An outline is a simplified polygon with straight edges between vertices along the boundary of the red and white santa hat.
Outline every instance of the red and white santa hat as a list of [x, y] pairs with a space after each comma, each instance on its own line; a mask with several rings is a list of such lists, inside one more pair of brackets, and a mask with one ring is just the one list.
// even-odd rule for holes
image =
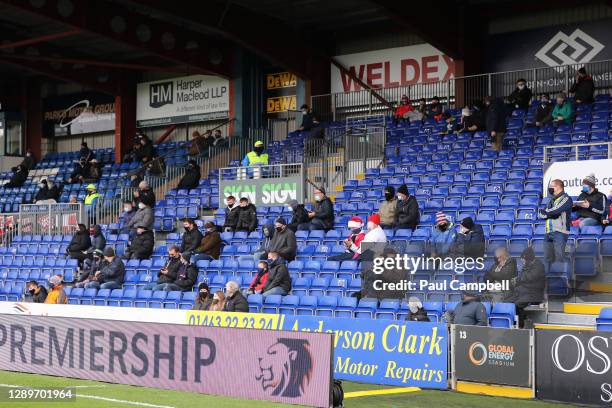
[[348, 228], [351, 229], [362, 228], [363, 226], [363, 222], [361, 218], [356, 216], [353, 216], [348, 222]]

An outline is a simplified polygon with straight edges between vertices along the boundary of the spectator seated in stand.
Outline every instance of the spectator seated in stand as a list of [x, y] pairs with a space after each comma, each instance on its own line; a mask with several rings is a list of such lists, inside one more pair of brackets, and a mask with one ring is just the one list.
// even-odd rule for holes
[[22, 165], [28, 172], [36, 167], [37, 162], [36, 158], [30, 148], [26, 149], [26, 154], [20, 165]]
[[269, 271], [268, 264], [267, 260], [260, 260], [257, 265], [257, 272], [248, 288], [245, 292], [245, 295], [256, 294], [262, 294], [266, 285], [269, 275]]
[[475, 223], [471, 217], [466, 217], [461, 222], [459, 228], [459, 233], [456, 234], [456, 238], [451, 247], [450, 253], [455, 257], [474, 258], [474, 259], [484, 257], [485, 247], [485, 238], [483, 229], [481, 225]]
[[577, 218], [573, 223], [573, 225], [578, 225], [580, 228], [590, 226], [597, 226], [602, 225], [603, 217], [607, 207], [607, 197], [596, 188], [597, 179], [594, 174], [589, 174], [582, 182], [582, 191], [577, 200], [573, 202], [573, 206], [572, 211], [576, 212]]
[[190, 262], [190, 255], [186, 254], [181, 254], [177, 271], [176, 272], [176, 277], [173, 282], [166, 283], [162, 290], [169, 292], [174, 291], [190, 292], [197, 281], [198, 274], [198, 270], [194, 264]]
[[332, 201], [326, 195], [324, 187], [314, 188], [314, 194], [315, 202], [312, 211], [308, 212], [310, 222], [298, 226], [298, 230], [323, 230], [328, 231], [333, 228], [334, 222], [334, 207]]
[[39, 189], [37, 193], [34, 198], [34, 203], [42, 204], [43, 203], [50, 203], [50, 202], [46, 200], [49, 200], [50, 191], [48, 186], [48, 182], [46, 179], [42, 179], [39, 183], [38, 185]]
[[[510, 288], [510, 284], [517, 277], [517, 267], [515, 259], [511, 257], [506, 247], [499, 247], [495, 249], [494, 256], [495, 262], [486, 273], [483, 280], [488, 283], [501, 284], [505, 287]], [[499, 302], [509, 293], [504, 290], [499, 291], [493, 290], [489, 290], [487, 293], [493, 302]]]
[[469, 292], [462, 292], [462, 301], [456, 305], [453, 311], [447, 311], [445, 315], [450, 323], [464, 325], [488, 326], [488, 322], [487, 313], [485, 307], [478, 299], [478, 294]]
[[539, 102], [537, 106], [532, 125], [539, 128], [547, 124], [552, 123], [553, 119], [552, 113], [553, 107], [550, 102], [549, 94], [545, 93], [540, 95]]
[[392, 186], [386, 186], [383, 192], [385, 200], [380, 203], [379, 208], [379, 212], [381, 219], [381, 227], [391, 229], [395, 227], [395, 214], [397, 206], [397, 201], [395, 193], [395, 188]]
[[395, 229], [408, 229], [415, 230], [420, 220], [419, 206], [416, 197], [409, 194], [406, 184], [402, 184], [397, 191], [397, 203], [395, 213], [395, 222], [394, 220]]
[[137, 205], [141, 202], [151, 208], [151, 209], [155, 207], [156, 201], [155, 193], [153, 191], [150, 187], [147, 181], [144, 180], [140, 182], [139, 181], [138, 190], [133, 193], [134, 199], [135, 204]]
[[212, 146], [217, 149], [228, 146], [229, 144], [229, 139], [227, 135], [223, 136], [221, 130], [217, 129], [214, 132], [213, 136], [211, 137], [212, 141]]
[[415, 297], [416, 296], [411, 296], [408, 301], [408, 308], [409, 312], [406, 318], [407, 321], [426, 322], [430, 322], [430, 320], [425, 309], [424, 308], [422, 303], [419, 298]]
[[436, 122], [440, 122], [441, 119], [444, 111], [443, 107], [438, 96], [434, 96], [431, 100], [431, 104], [429, 106], [427, 117], [429, 118], [433, 118]]
[[444, 112], [441, 116], [441, 120], [443, 120], [446, 126], [444, 130], [441, 133], [441, 135], [445, 135], [452, 134], [458, 131], [459, 130], [461, 125], [457, 122], [456, 118], [449, 112], [447, 111], [448, 112]]
[[526, 84], [526, 80], [522, 78], [517, 80], [516, 85], [517, 85], [513, 92], [508, 96], [509, 108], [510, 112], [515, 109], [521, 109], [526, 110], [529, 108], [531, 99], [533, 95], [531, 89], [528, 88]]
[[142, 201], [138, 203], [138, 209], [128, 222], [124, 227], [130, 231], [130, 238], [136, 233], [137, 226], [141, 226], [146, 228], [149, 230], [153, 229], [154, 221], [154, 214], [152, 208], [147, 205]]
[[87, 168], [85, 173], [83, 176], [83, 182], [90, 183], [94, 183], [98, 181], [101, 177], [102, 173], [102, 169], [101, 169], [97, 159], [93, 158], [90, 162], [90, 164]]
[[155, 152], [153, 144], [151, 140], [147, 136], [143, 134], [139, 134], [136, 138], [140, 146], [134, 153], [134, 158], [135, 156], [136, 161], [142, 162], [144, 164], [152, 161], [155, 156]]
[[545, 268], [543, 263], [536, 257], [532, 247], [527, 247], [521, 255], [524, 265], [517, 277], [512, 282], [512, 292], [503, 301], [508, 302], [515, 303], [519, 319], [519, 326], [522, 327], [522, 321], [525, 319], [524, 308], [532, 304], [541, 304], [544, 300], [544, 295], [546, 284]]
[[191, 310], [206, 311], [210, 309], [213, 303], [213, 296], [210, 292], [209, 285], [205, 282], [200, 282], [198, 286], [198, 294], [195, 299], [194, 304]]
[[49, 290], [46, 297], [44, 301], [45, 304], [68, 304], [68, 298], [64, 289], [62, 282], [62, 277], [59, 275], [53, 275], [48, 278], [49, 284]]
[[554, 126], [558, 126], [562, 124], [571, 124], [574, 120], [574, 109], [572, 103], [566, 99], [566, 95], [563, 93], [559, 93], [556, 98], [556, 104], [552, 112], [552, 122]]
[[570, 93], [574, 93], [575, 104], [586, 104], [593, 103], [594, 99], [594, 92], [595, 88], [594, 83], [592, 76], [587, 73], [585, 67], [581, 67], [576, 74], [575, 81], [570, 89]]
[[209, 221], [204, 224], [205, 231], [204, 235], [195, 251], [193, 259], [193, 263], [197, 264], [198, 261], [203, 260], [214, 260], [219, 259], [223, 244], [220, 234], [217, 227], [214, 223]]
[[308, 212], [303, 204], [299, 204], [297, 200], [290, 200], [288, 203], [288, 207], [292, 213], [292, 217], [290, 223], [288, 224], [288, 228], [295, 232], [297, 231], [299, 225], [302, 224], [308, 223], [310, 219], [308, 215]]
[[164, 266], [157, 272], [157, 280], [144, 286], [144, 290], [164, 290], [167, 285], [174, 282], [177, 277], [179, 267], [181, 264], [180, 257], [181, 259], [180, 248], [177, 246], [171, 246], [168, 250], [168, 260]]
[[[361, 243], [384, 243], [388, 242], [386, 233], [381, 226], [381, 219], [380, 214], [373, 214], [368, 217], [367, 227], [367, 231], [365, 236]], [[358, 252], [358, 253], [362, 254], [361, 247]]]
[[349, 235], [343, 242], [345, 249], [344, 253], [334, 256], [328, 257], [328, 261], [340, 261], [356, 259], [360, 256], [360, 245], [366, 235], [363, 230], [363, 222], [360, 217], [354, 216], [348, 222]]
[[235, 231], [239, 216], [240, 210], [240, 206], [236, 204], [236, 200], [234, 196], [231, 195], [226, 198], [227, 207], [225, 211], [225, 218], [223, 228], [224, 232], [231, 232]]
[[189, 190], [197, 188], [199, 184], [201, 176], [201, 171], [200, 167], [195, 160], [189, 160], [186, 172], [179, 182], [176, 188], [179, 189], [185, 189]]
[[4, 184], [3, 188], [18, 188], [23, 186], [28, 177], [28, 171], [23, 165], [19, 165], [12, 169], [14, 173], [13, 174], [8, 182]]
[[105, 261], [100, 270], [97, 271], [86, 286], [86, 288], [107, 289], [121, 289], [124, 282], [125, 274], [125, 266], [121, 258], [115, 255], [115, 250], [111, 247], [106, 247], [103, 253]]
[[275, 220], [275, 230], [270, 242], [268, 253], [266, 256], [271, 252], [278, 253], [285, 260], [289, 262], [293, 261], [295, 259], [297, 252], [297, 242], [295, 234], [292, 230], [288, 228], [285, 219], [280, 217]]
[[420, 98], [418, 102], [418, 104], [415, 110], [417, 112], [421, 115], [421, 120], [424, 120], [428, 118], [429, 110], [427, 106], [426, 99], [424, 98]]
[[42, 285], [40, 285], [36, 280], [32, 280], [27, 282], [26, 286], [27, 292], [26, 300], [29, 300], [34, 303], [44, 303], [48, 293], [46, 288]]
[[322, 137], [323, 135], [322, 129], [318, 131], [319, 122], [312, 112], [307, 104], [303, 104], [300, 108], [302, 115], [302, 122], [298, 130], [302, 132], [310, 132], [313, 136], [317, 137]]
[[225, 302], [223, 307], [223, 311], [230, 312], [248, 312], [249, 308], [248, 303], [246, 299], [240, 291], [239, 285], [234, 281], [228, 281], [225, 286]]
[[185, 230], [182, 237], [181, 242], [180, 250], [181, 254], [186, 255], [190, 257], [195, 253], [197, 248], [199, 247], [203, 237], [202, 233], [199, 230], [193, 219], [189, 218], [185, 218], [183, 221], [183, 226]]
[[105, 261], [103, 255], [103, 250], [97, 249], [93, 253], [91, 259], [86, 259], [83, 264], [83, 267], [78, 274], [74, 287], [83, 288], [87, 286], [87, 285], [95, 275], [96, 272], [102, 269], [105, 265]]
[[410, 99], [406, 95], [402, 95], [399, 105], [395, 110], [394, 114], [393, 119], [395, 123], [404, 122], [409, 122], [418, 120], [422, 120], [423, 115], [420, 111], [416, 110], [412, 105]]
[[90, 248], [86, 251], [87, 259], [91, 259], [95, 250], [99, 250], [103, 251], [106, 246], [106, 239], [102, 231], [102, 228], [98, 225], [91, 225], [89, 229], [90, 238], [91, 240], [91, 244]]
[[133, 201], [129, 200], [125, 200], [123, 203], [123, 211], [120, 217], [119, 222], [120, 228], [118, 233], [130, 233], [130, 228], [128, 226], [132, 218], [133, 218], [137, 211], [134, 207]]
[[446, 257], [450, 252], [456, 238], [455, 224], [450, 221], [446, 215], [441, 211], [436, 213], [435, 225], [432, 229], [431, 240], [431, 257]]
[[90, 162], [84, 159], [80, 159], [76, 164], [74, 169], [67, 180], [67, 184], [83, 183], [85, 178], [89, 173]]
[[150, 259], [153, 253], [154, 247], [154, 232], [145, 226], [141, 225], [137, 225], [136, 229], [136, 233], [131, 239], [124, 255], [124, 259], [136, 259], [141, 260], [146, 259]]
[[237, 225], [236, 223], [235, 231], [245, 231], [250, 233], [256, 230], [258, 225], [257, 212], [256, 206], [249, 202], [248, 197], [241, 197], [240, 200], [238, 216]]
[[267, 263], [269, 270], [269, 274], [263, 289], [263, 296], [266, 297], [272, 295], [287, 295], [291, 290], [292, 284], [285, 260], [281, 258], [279, 253], [275, 252], [269, 252]]
[[466, 107], [462, 109], [462, 118], [461, 123], [458, 127], [457, 131], [458, 133], [467, 132], [474, 132], [484, 130], [484, 122], [482, 116], [479, 111], [473, 112], [470, 108]]
[[87, 228], [84, 224], [77, 224], [77, 230], [73, 236], [66, 250], [68, 256], [73, 259], [77, 259], [79, 263], [79, 266], [81, 266], [84, 259], [88, 258], [87, 252], [92, 246], [89, 232]]
[[[225, 309], [226, 299], [225, 295], [223, 291], [218, 290], [214, 293], [212, 303], [209, 309], [211, 311], [224, 311]], [[247, 306], [248, 308], [248, 304], [247, 302]]]

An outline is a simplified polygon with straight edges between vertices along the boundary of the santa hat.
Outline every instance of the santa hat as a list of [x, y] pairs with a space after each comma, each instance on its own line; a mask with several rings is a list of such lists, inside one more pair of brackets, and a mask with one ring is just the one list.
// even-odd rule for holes
[[373, 214], [368, 218], [368, 222], [371, 222], [377, 225], [380, 225], [381, 221], [380, 215], [378, 214]]
[[353, 216], [348, 222], [348, 228], [351, 229], [362, 228], [363, 226], [363, 222], [361, 218], [356, 216]]

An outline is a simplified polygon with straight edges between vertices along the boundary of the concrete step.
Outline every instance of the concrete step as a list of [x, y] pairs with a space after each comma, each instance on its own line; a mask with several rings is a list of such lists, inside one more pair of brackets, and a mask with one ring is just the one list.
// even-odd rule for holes
[[596, 316], [588, 314], [578, 314], [562, 313], [552, 312], [548, 314], [548, 321], [544, 323], [555, 325], [563, 325], [582, 326], [591, 328], [595, 326], [595, 322]]

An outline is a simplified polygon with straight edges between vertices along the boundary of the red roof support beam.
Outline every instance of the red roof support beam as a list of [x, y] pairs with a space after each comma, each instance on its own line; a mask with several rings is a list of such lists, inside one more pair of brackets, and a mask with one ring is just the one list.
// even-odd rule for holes
[[68, 37], [77, 35], [81, 33], [81, 30], [71, 30], [62, 32], [59, 33], [49, 34], [31, 39], [27, 39], [19, 41], [15, 41], [8, 43], [0, 44], [0, 50], [7, 49], [15, 48], [24, 46], [37, 44], [54, 40]]

